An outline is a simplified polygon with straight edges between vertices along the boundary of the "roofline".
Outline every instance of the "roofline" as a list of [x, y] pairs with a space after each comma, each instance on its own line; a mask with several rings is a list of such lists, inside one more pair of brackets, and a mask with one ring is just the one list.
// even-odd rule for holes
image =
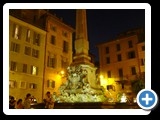
[[48, 16], [46, 17], [51, 17], [51, 19], [55, 20], [55, 21], [65, 27], [72, 32], [75, 32], [75, 29], [69, 25], [63, 22], [63, 20], [59, 18], [55, 15], [52, 14], [48, 12], [47, 13]]
[[122, 39], [131, 37], [136, 36], [137, 36], [135, 33], [134, 35], [122, 37], [122, 38], [111, 39], [103, 42], [98, 43], [96, 46], [96, 47], [100, 47], [98, 46], [102, 45], [106, 43], [113, 42], [119, 40], [121, 41]]

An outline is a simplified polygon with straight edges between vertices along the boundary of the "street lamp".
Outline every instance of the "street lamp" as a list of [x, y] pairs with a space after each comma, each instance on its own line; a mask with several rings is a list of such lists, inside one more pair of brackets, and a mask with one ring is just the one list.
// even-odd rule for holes
[[102, 75], [98, 76], [100, 77], [100, 85], [104, 87], [105, 88], [106, 88], [107, 82], [107, 80], [103, 78], [105, 77]]
[[60, 75], [63, 76], [64, 75], [64, 71], [62, 71], [64, 70], [60, 71]]
[[103, 79], [104, 78], [103, 75], [100, 75], [100, 79]]
[[56, 73], [61, 77], [65, 77], [65, 73], [64, 70], [62, 70]]

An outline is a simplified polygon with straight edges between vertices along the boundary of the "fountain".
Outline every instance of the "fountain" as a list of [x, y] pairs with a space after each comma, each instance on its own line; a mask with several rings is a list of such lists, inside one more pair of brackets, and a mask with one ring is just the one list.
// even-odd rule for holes
[[[105, 95], [103, 87], [99, 86], [100, 87], [96, 89], [91, 87], [87, 78], [88, 74], [87, 70], [81, 65], [77, 65], [79, 66], [69, 66], [67, 69], [67, 79], [66, 83], [62, 84], [59, 89], [60, 93], [61, 93], [56, 99], [56, 101], [61, 102], [103, 102], [107, 100], [107, 99]], [[98, 84], [98, 81], [97, 82]]]
[[105, 95], [104, 88], [101, 86], [100, 85], [96, 75], [96, 69], [97, 69], [91, 61], [91, 59], [89, 55], [88, 54], [89, 48], [89, 44], [87, 32], [86, 9], [77, 9], [76, 12], [76, 29], [75, 48], [75, 56], [73, 57], [73, 61], [69, 67], [67, 69], [67, 73], [66, 77], [67, 79], [66, 83], [62, 84], [59, 89], [60, 93], [60, 94], [56, 99], [57, 102], [66, 102], [70, 103], [75, 102], [103, 102], [107, 100], [106, 96]]

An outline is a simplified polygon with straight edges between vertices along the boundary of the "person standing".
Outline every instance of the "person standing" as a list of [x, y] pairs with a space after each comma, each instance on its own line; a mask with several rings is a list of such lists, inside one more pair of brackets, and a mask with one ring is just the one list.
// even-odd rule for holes
[[46, 93], [45, 102], [45, 108], [48, 109], [53, 109], [54, 107], [54, 102], [53, 97], [52, 97], [50, 92], [49, 91]]
[[31, 105], [30, 107], [31, 101], [31, 94], [29, 92], [26, 96], [25, 100], [24, 101], [24, 109], [30, 109]]
[[16, 109], [23, 109], [24, 107], [22, 103], [22, 99], [19, 99], [17, 102]]
[[15, 97], [11, 97], [10, 101], [9, 102], [9, 109], [15, 109], [16, 101], [14, 98]]

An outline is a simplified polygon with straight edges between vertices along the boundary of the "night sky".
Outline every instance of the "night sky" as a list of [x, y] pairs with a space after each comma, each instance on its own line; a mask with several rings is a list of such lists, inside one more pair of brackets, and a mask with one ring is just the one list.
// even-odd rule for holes
[[[110, 40], [115, 38], [117, 34], [127, 31], [127, 30], [145, 26], [145, 10], [143, 9], [87, 9], [87, 26], [88, 32], [89, 48], [90, 48], [89, 52], [90, 52], [96, 56], [95, 61], [98, 61], [99, 57], [98, 56], [98, 49], [96, 48], [96, 44]], [[62, 18], [63, 18], [64, 23], [65, 23], [75, 28], [76, 16], [76, 10], [74, 9], [54, 9], [52, 10], [48, 10], [52, 13], [55, 13], [57, 17]], [[73, 43], [74, 45], [75, 34], [73, 34]]]

